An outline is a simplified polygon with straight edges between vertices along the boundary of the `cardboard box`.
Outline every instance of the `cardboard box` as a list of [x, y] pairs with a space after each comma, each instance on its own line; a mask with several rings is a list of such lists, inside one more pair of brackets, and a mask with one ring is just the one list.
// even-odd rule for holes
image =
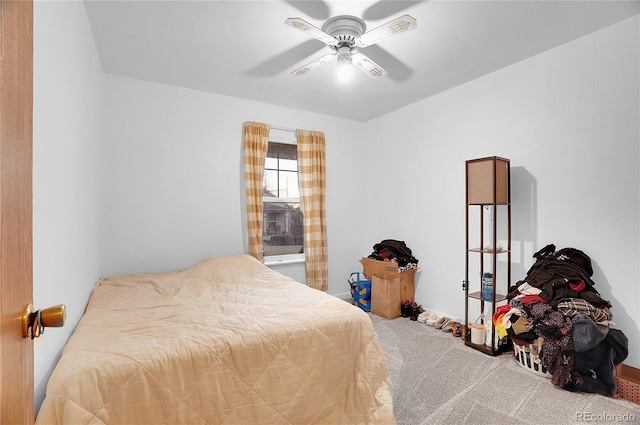
[[389, 319], [394, 319], [401, 316], [401, 297], [397, 280], [373, 275], [371, 280], [372, 284], [371, 301], [371, 313]]
[[[400, 298], [401, 302], [407, 300], [414, 301], [415, 291], [415, 274], [418, 269], [413, 269], [402, 272], [398, 272], [398, 263], [379, 261], [363, 257], [360, 261], [363, 267], [364, 274], [371, 280], [374, 276], [390, 280], [397, 286], [400, 292]], [[373, 299], [375, 296], [372, 288], [372, 308], [374, 303]]]

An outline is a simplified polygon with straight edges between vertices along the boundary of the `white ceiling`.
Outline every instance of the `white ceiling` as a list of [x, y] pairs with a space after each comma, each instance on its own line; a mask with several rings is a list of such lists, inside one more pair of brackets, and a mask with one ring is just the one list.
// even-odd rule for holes
[[[521, 0], [505, 1], [274, 1], [158, 1], [84, 0], [104, 70], [109, 73], [326, 114], [363, 122], [466, 82], [617, 22], [640, 12], [640, 1]], [[373, 79], [359, 70], [348, 84], [338, 82], [335, 75], [336, 61], [329, 62], [299, 77], [290, 76], [290, 71], [332, 50], [321, 42], [284, 24], [286, 18], [299, 17], [320, 28], [327, 18], [338, 15], [354, 15], [364, 19], [369, 30], [405, 13], [417, 18], [417, 29], [407, 32], [360, 50], [388, 71], [387, 77]]]

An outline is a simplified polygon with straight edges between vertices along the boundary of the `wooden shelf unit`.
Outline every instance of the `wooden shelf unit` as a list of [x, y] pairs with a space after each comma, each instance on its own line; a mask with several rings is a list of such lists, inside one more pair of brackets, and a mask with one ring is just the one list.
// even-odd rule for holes
[[[470, 304], [470, 300], [474, 300], [474, 306], [479, 301], [480, 310], [479, 317], [486, 311], [491, 315], [480, 320], [483, 325], [489, 325], [493, 331], [492, 319], [498, 303], [506, 301], [506, 295], [499, 293], [508, 291], [511, 283], [511, 213], [510, 190], [510, 160], [496, 156], [466, 160], [465, 174], [466, 178], [466, 256], [464, 288], [465, 292], [465, 322], [467, 333], [465, 341], [466, 345], [490, 355], [496, 355], [508, 349], [508, 344], [500, 344], [496, 338], [495, 331], [491, 332], [490, 345], [486, 339], [484, 344], [473, 344], [470, 337], [470, 309], [475, 307]], [[481, 290], [470, 292], [470, 286], [482, 288], [482, 275], [489, 271], [493, 274], [491, 300], [484, 299]], [[506, 233], [506, 247], [498, 247], [498, 209], [502, 209], [500, 216], [507, 223], [502, 223]], [[471, 245], [470, 234], [472, 230], [470, 220], [470, 212], [475, 208], [480, 222], [474, 225], [479, 238]], [[479, 257], [474, 260], [479, 264], [479, 275], [471, 281], [470, 256]], [[498, 256], [506, 256], [505, 261], [498, 262]], [[485, 209], [491, 209], [489, 216], [485, 217]], [[488, 245], [484, 242], [488, 235], [490, 243]]]

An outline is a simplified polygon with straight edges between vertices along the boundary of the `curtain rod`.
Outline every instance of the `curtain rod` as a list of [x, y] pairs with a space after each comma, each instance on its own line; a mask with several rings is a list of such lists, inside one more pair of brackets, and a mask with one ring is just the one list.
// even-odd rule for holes
[[275, 130], [286, 131], [295, 133], [296, 131], [296, 129], [287, 128], [283, 127], [275, 126], [271, 126], [270, 128]]

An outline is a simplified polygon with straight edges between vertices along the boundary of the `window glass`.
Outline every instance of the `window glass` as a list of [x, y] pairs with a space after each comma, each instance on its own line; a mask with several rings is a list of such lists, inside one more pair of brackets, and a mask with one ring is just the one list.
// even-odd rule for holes
[[263, 243], [264, 257], [286, 256], [300, 257], [303, 252], [303, 225], [298, 182], [297, 151], [297, 146], [283, 143], [269, 142], [268, 152], [265, 161], [265, 167], [263, 185]]

